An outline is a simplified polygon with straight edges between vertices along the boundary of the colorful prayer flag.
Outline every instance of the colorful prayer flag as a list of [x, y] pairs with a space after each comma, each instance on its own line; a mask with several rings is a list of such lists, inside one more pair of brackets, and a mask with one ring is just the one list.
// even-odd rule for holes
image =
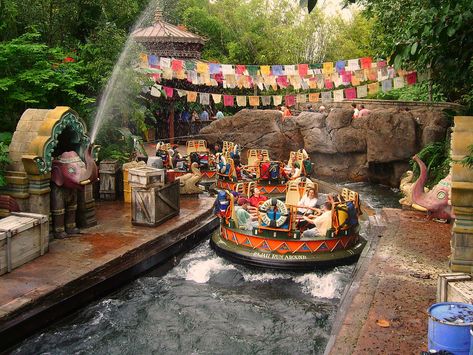
[[334, 71], [334, 66], [333, 62], [324, 62], [323, 65], [322, 73], [328, 75], [332, 74]]
[[307, 75], [308, 73], [309, 68], [308, 64], [298, 64], [298, 69], [299, 75], [303, 77]]
[[330, 91], [326, 91], [321, 93], [321, 98], [322, 102], [328, 102], [332, 101], [332, 92]]
[[357, 98], [356, 88], [352, 87], [353, 88], [348, 88], [344, 89], [344, 94], [346, 99], [348, 100], [352, 100]]
[[344, 100], [344, 90], [342, 89], [340, 90], [334, 90], [333, 92], [333, 96], [334, 102], [340, 102]]
[[259, 101], [259, 96], [249, 96], [249, 105], [252, 106], [259, 106], [260, 102]]
[[212, 98], [214, 103], [216, 104], [220, 104], [222, 99], [222, 95], [220, 94], [212, 94]]
[[368, 85], [368, 91], [370, 95], [375, 94], [379, 91], [379, 83], [377, 82], [369, 84]]
[[210, 94], [208, 93], [199, 93], [200, 99], [200, 104], [203, 105], [209, 105], [210, 103]]
[[406, 81], [408, 85], [412, 85], [416, 83], [417, 79], [417, 73], [415, 72], [411, 72], [406, 75]]
[[357, 87], [357, 96], [358, 98], [362, 98], [367, 97], [368, 90], [368, 86], [366, 85], [362, 85]]
[[271, 104], [271, 96], [267, 95], [268, 96], [261, 96], [262, 106], [270, 106]]
[[274, 106], [278, 106], [281, 105], [282, 101], [282, 96], [280, 95], [274, 95], [272, 96], [273, 98], [273, 102]]
[[238, 106], [242, 107], [247, 106], [247, 98], [246, 96], [238, 95], [240, 96], [236, 96], [236, 98], [237, 106]]
[[165, 93], [167, 98], [171, 98], [173, 97], [174, 89], [170, 87], [164, 86], [163, 85], [163, 89]]
[[172, 70], [176, 72], [182, 70], [183, 68], [183, 64], [182, 60], [174, 59], [173, 59], [171, 63], [171, 66]]
[[294, 106], [296, 102], [295, 101], [295, 96], [293, 95], [286, 95], [285, 98], [285, 106], [290, 107], [290, 106]]
[[366, 69], [367, 69], [371, 68], [372, 60], [372, 58], [370, 57], [362, 57], [364, 58], [360, 58], [361, 68]]
[[189, 91], [188, 90], [187, 98], [187, 102], [196, 102], [197, 96], [197, 92]]
[[309, 102], [314, 103], [319, 101], [320, 93], [310, 93], [309, 96]]
[[392, 84], [392, 79], [386, 79], [381, 82], [382, 87], [382, 91], [384, 92], [388, 92], [392, 90], [393, 82]]
[[232, 95], [223, 95], [224, 99], [224, 106], [230, 107], [234, 106], [234, 96]]
[[271, 67], [268, 65], [262, 65], [264, 66], [260, 66], [261, 75], [271, 75]]

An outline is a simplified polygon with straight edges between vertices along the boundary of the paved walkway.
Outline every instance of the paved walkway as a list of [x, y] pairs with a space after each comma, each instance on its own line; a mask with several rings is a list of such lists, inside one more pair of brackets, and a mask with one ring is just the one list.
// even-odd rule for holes
[[383, 209], [383, 216], [387, 229], [377, 237], [371, 259], [367, 258], [366, 262], [360, 267], [359, 279], [355, 279], [352, 288], [357, 289], [351, 303], [347, 308], [346, 316], [342, 323], [330, 354], [419, 354], [423, 350], [427, 350], [427, 328], [428, 320], [427, 309], [436, 299], [437, 275], [448, 271], [448, 257], [450, 253], [450, 233], [451, 225], [427, 221], [423, 214], [411, 211], [403, 211], [396, 209]]
[[122, 202], [98, 202], [97, 207], [97, 215], [98, 225], [83, 231], [80, 236], [59, 240], [55, 240], [50, 243], [48, 253], [0, 277], [0, 330], [7, 320], [31, 307], [41, 299], [47, 299], [47, 302], [53, 302], [51, 295], [54, 291], [56, 301], [76, 292], [82, 285], [72, 287], [71, 284], [80, 284], [81, 279], [88, 278], [88, 282], [82, 282], [85, 287], [94, 282], [91, 278], [103, 278], [132, 266], [141, 260], [149, 257], [148, 253], [155, 253], [172, 245], [194, 228], [210, 217], [214, 198], [200, 196], [200, 198], [181, 199], [181, 207], [179, 215], [154, 228], [132, 226], [130, 205]]

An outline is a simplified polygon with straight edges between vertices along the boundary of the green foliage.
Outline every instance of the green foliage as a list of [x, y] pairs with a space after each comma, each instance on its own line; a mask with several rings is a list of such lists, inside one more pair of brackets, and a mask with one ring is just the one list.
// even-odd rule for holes
[[375, 21], [374, 32], [374, 44], [379, 54], [391, 58], [391, 62], [398, 68], [416, 69], [422, 73], [430, 69], [432, 82], [437, 84], [448, 100], [461, 102], [471, 106], [471, 93], [473, 89], [473, 82], [470, 78], [473, 74], [472, 60], [473, 56], [473, 10], [471, 0], [437, 0], [433, 1], [417, 0], [358, 0], [357, 2], [365, 6], [366, 14]]
[[[412, 101], [429, 101], [429, 89], [428, 87], [429, 83], [425, 81], [412, 85], [401, 88], [392, 90], [388, 92], [383, 92], [381, 91], [374, 95], [369, 97], [375, 99], [391, 100]], [[434, 84], [432, 87], [432, 102], [445, 102], [446, 100], [445, 96], [441, 93], [440, 88], [438, 84]]]
[[116, 143], [109, 143], [105, 145], [100, 149], [99, 156], [99, 160], [112, 159], [118, 160], [121, 164], [132, 161], [136, 158], [136, 153], [134, 145], [134, 139], [130, 136], [122, 137], [113, 141]]
[[314, 63], [332, 59], [337, 60], [372, 55], [371, 47], [368, 41], [371, 31], [371, 25], [355, 12], [351, 21], [335, 17], [327, 17], [319, 9], [309, 14], [300, 8], [296, 2], [288, 0], [263, 1], [259, 0], [221, 0], [217, 1], [197, 0], [183, 0], [170, 5], [168, 0], [161, 0], [170, 7], [165, 7], [165, 16], [176, 23], [182, 23], [190, 29], [208, 39], [203, 51], [203, 59], [225, 63], [262, 64], [292, 64], [301, 62]]
[[10, 132], [0, 132], [0, 187], [5, 186], [7, 183], [5, 177], [5, 170], [7, 166], [10, 162], [9, 155], [9, 151], [8, 147], [11, 142], [12, 136]]
[[0, 43], [0, 88], [1, 96], [0, 115], [1, 119], [0, 130], [13, 130], [19, 117], [26, 108], [30, 107], [35, 108], [53, 107], [61, 105], [68, 105], [79, 110], [95, 100], [80, 92], [86, 83], [80, 72], [80, 65], [75, 62], [67, 63], [63, 60], [70, 55], [59, 48], [51, 48], [44, 44], [38, 43], [39, 36], [38, 32], [31, 32], [7, 42]]
[[[451, 159], [450, 154], [450, 137], [444, 141], [440, 142], [435, 142], [427, 145], [416, 155], [427, 165], [428, 174], [427, 181], [425, 185], [429, 187], [435, 186], [439, 181], [448, 175], [450, 168]], [[410, 163], [416, 179], [419, 176], [420, 170], [417, 164], [412, 159]]]

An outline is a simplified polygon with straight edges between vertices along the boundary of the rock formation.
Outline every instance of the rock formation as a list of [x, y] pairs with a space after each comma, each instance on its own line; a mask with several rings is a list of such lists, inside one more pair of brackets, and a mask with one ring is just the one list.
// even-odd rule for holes
[[[239, 143], [243, 149], [256, 148], [268, 149], [272, 160], [287, 160], [289, 151], [305, 148], [315, 165], [315, 175], [322, 178], [359, 181], [371, 181], [399, 187], [400, 176], [408, 169], [408, 160], [426, 144], [443, 139], [449, 123], [440, 110], [431, 111], [427, 108], [407, 111], [394, 108], [374, 109], [369, 116], [352, 120], [352, 110], [344, 108], [334, 108], [328, 115], [314, 112], [303, 112], [297, 116], [284, 119], [279, 111], [271, 110], [254, 110], [244, 109], [234, 115], [214, 122], [201, 130], [200, 134], [212, 144], [225, 140]], [[242, 158], [246, 156], [243, 150]]]

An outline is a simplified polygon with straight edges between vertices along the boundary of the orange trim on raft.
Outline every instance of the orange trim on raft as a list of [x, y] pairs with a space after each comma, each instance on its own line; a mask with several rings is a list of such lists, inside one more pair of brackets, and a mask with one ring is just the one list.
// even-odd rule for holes
[[202, 176], [206, 178], [211, 179], [215, 177], [217, 173], [216, 171], [202, 171]]
[[280, 240], [250, 235], [238, 232], [225, 227], [226, 226], [221, 226], [220, 235], [225, 239], [237, 245], [253, 249], [257, 249], [268, 252], [275, 252], [279, 254], [294, 253], [305, 253], [328, 252], [332, 252], [336, 250], [346, 249], [356, 243], [358, 239], [358, 235], [351, 235], [338, 238], [319, 240], [315, 241], [303, 240]]
[[[261, 193], [266, 194], [281, 194], [285, 193], [287, 189], [287, 185], [286, 184], [282, 185], [263, 185], [257, 184], [257, 188], [260, 189]], [[217, 187], [221, 189], [231, 190], [232, 191], [236, 191], [236, 185], [239, 184], [235, 182], [223, 181], [217, 178]], [[242, 181], [238, 182], [242, 184]], [[243, 183], [247, 183], [246, 181]]]

